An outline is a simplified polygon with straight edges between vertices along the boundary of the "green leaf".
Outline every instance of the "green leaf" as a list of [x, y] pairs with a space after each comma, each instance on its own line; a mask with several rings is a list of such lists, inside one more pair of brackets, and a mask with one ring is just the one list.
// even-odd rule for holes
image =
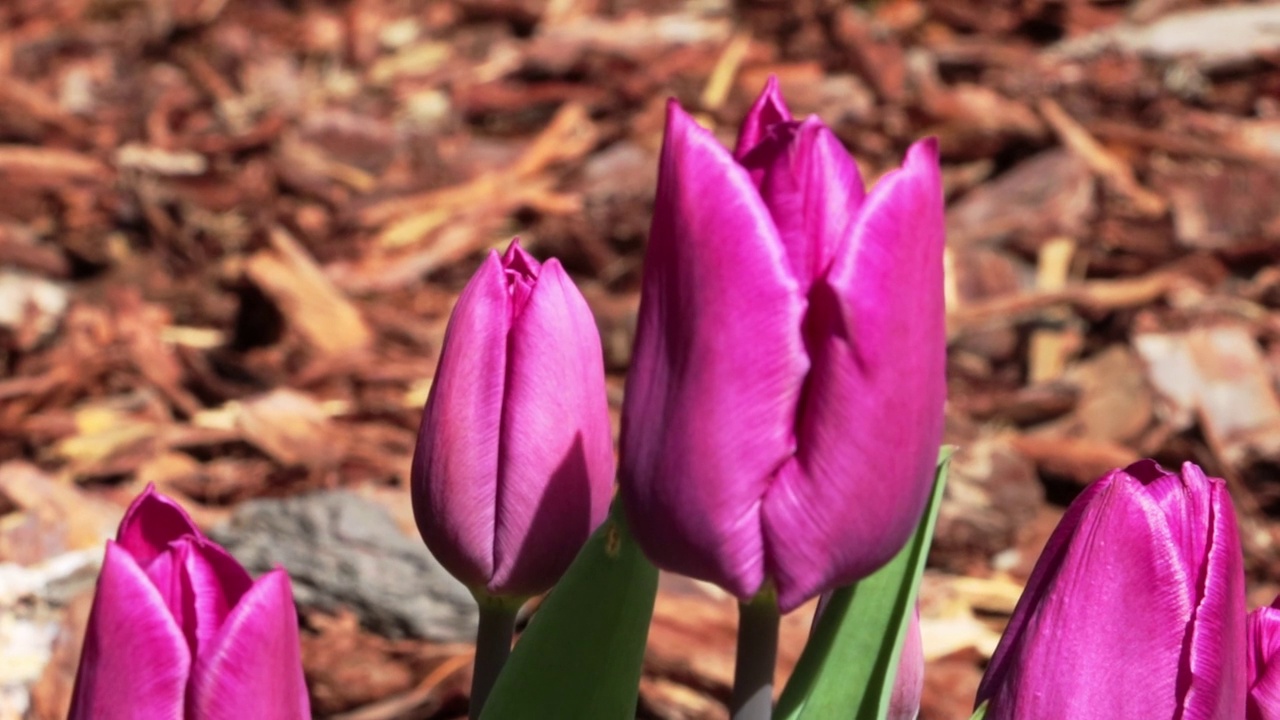
[[644, 556], [627, 529], [620, 502], [615, 500], [609, 518], [593, 535], [558, 584], [547, 597], [516, 644], [485, 705], [482, 720], [543, 720], [547, 718], [590, 718], [594, 720], [631, 720], [635, 715], [644, 651], [657, 589], [657, 570]]
[[916, 532], [904, 548], [885, 567], [854, 585], [834, 591], [779, 701], [775, 716], [781, 720], [824, 720], [830, 718], [853, 718], [857, 720], [883, 720], [886, 716], [903, 641], [916, 598], [945, 485], [946, 469], [954, 448], [944, 447], [940, 453], [932, 494]]
[[988, 702], [984, 701], [977, 709], [970, 719], [971, 720], [984, 720], [988, 709]]

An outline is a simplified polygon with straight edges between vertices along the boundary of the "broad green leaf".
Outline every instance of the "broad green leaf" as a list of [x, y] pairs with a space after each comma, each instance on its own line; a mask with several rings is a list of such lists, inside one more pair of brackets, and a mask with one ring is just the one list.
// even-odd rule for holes
[[988, 708], [988, 703], [984, 701], [977, 709], [970, 719], [971, 720], [983, 720], [986, 716]]
[[953, 449], [945, 446], [940, 454], [932, 494], [916, 532], [903, 549], [886, 566], [854, 585], [834, 591], [779, 701], [774, 717], [784, 720], [825, 720], [829, 718], [852, 718], [856, 720], [883, 720], [886, 716], [899, 657], [910, 617], [914, 610], [919, 585], [945, 485], [946, 469]]
[[627, 529], [620, 501], [615, 500], [609, 519], [592, 536], [564, 576], [542, 604], [517, 643], [483, 710], [482, 720], [543, 720], [549, 718], [590, 718], [594, 720], [631, 720], [635, 716], [644, 650], [657, 589], [657, 570], [644, 556]]

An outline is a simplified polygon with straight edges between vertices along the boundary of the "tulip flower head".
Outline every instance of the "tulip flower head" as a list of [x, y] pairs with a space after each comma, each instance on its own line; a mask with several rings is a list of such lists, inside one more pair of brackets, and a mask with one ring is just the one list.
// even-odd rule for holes
[[492, 252], [463, 290], [448, 324], [438, 369], [426, 404], [413, 464], [411, 490], [415, 518], [424, 542], [445, 568], [475, 592], [506, 596], [532, 595], [547, 590], [561, 576], [594, 529], [604, 520], [612, 492], [614, 463], [600, 339], [589, 307], [555, 258], [540, 264], [514, 241], [503, 256]]
[[784, 612], [829, 589], [854, 582], [882, 566], [902, 547], [918, 522], [930, 488], [942, 426], [945, 385], [942, 200], [936, 143], [926, 140], [909, 149], [903, 167], [886, 175], [868, 194], [851, 157], [833, 133], [816, 118], [794, 121], [772, 79], [742, 125], [736, 151], [732, 155], [673, 101], [669, 107], [635, 343], [623, 414], [621, 487], [631, 527], [645, 552], [658, 566], [716, 583], [743, 600], [772, 582]]
[[989, 701], [987, 720], [1066, 720], [1078, 718], [1232, 719], [1245, 717], [1246, 675], [1244, 579], [1241, 546], [1232, 505], [1223, 481], [1206, 477], [1199, 467], [1187, 462], [1179, 474], [1169, 473], [1150, 460], [1112, 472], [1086, 489], [1070, 506], [1043, 551], [980, 686], [977, 701]]
[[127, 511], [114, 542], [109, 540], [84, 641], [70, 712], [71, 720], [107, 720], [137, 718], [184, 720], [299, 720], [310, 717], [308, 695], [301, 664], [297, 617], [288, 576], [281, 568], [254, 580], [230, 555], [203, 535], [179, 505], [148, 486]]
[[1246, 652], [1249, 692], [1246, 720], [1280, 720], [1280, 596], [1268, 607], [1258, 608], [1248, 615], [1246, 629]]

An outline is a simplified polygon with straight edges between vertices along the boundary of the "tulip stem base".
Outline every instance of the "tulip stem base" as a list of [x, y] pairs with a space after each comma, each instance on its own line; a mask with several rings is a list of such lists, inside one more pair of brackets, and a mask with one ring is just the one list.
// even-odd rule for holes
[[769, 720], [772, 715], [772, 701], [773, 679], [777, 652], [780, 614], [774, 593], [767, 589], [748, 602], [739, 604], [740, 611], [734, 681], [730, 707], [732, 720]]
[[510, 654], [516, 619], [520, 604], [507, 599], [477, 596], [479, 611], [479, 619], [476, 644], [475, 664], [471, 688], [469, 720], [479, 720], [484, 705], [496, 681]]

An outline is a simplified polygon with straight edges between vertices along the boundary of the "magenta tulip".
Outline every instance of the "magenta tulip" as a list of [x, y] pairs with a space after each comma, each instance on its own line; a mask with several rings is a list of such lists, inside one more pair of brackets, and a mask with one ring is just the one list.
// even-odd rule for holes
[[783, 612], [824, 591], [853, 582], [880, 568], [902, 547], [922, 515], [941, 436], [944, 398], [943, 209], [936, 144], [928, 140], [910, 148], [903, 167], [888, 174], [867, 194], [854, 162], [834, 134], [816, 118], [793, 121], [772, 80], [743, 124], [735, 154], [729, 153], [674, 102], [670, 104], [644, 275], [636, 341], [623, 414], [621, 487], [631, 527], [643, 549], [658, 566], [716, 583], [744, 601], [771, 581]]
[[591, 533], [605, 518], [612, 493], [614, 462], [600, 339], [590, 309], [556, 259], [540, 264], [514, 241], [502, 257], [492, 251], [460, 296], [448, 326], [436, 375], [426, 404], [412, 470], [412, 500], [417, 525], [426, 544], [442, 565], [471, 589], [492, 595], [523, 596], [545, 591], [559, 579]]
[[1246, 655], [1249, 689], [1247, 720], [1280, 720], [1280, 596], [1271, 606], [1257, 609], [1248, 616], [1246, 628]]
[[283, 569], [273, 570], [254, 581], [230, 555], [203, 535], [179, 505], [149, 487], [128, 509], [114, 542], [108, 542], [82, 650], [70, 714], [71, 720], [107, 720], [137, 718], [188, 720], [242, 719], [297, 720], [310, 717], [308, 695], [301, 664], [297, 617], [288, 576]]
[[1245, 716], [1246, 678], [1244, 578], [1242, 552], [1232, 504], [1222, 480], [1207, 478], [1195, 464], [1185, 464], [1180, 475], [1165, 471], [1153, 461], [1142, 461], [1096, 481], [1070, 506], [1043, 551], [980, 686], [977, 701], [989, 701], [987, 720], [1063, 720], [1083, 718], [1142, 718], [1150, 720], [1234, 720]]

